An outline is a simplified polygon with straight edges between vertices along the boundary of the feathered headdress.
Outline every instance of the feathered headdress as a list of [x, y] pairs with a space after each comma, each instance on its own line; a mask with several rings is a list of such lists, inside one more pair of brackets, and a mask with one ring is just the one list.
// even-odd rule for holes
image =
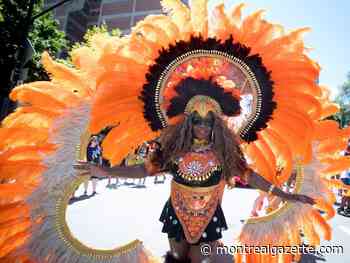
[[[243, 140], [250, 142], [257, 139], [256, 132], [266, 127], [266, 122], [270, 119], [276, 104], [272, 99], [273, 95], [273, 83], [258, 54], [254, 56], [249, 55], [250, 49], [233, 40], [232, 34], [224, 41], [213, 38], [205, 39], [201, 36], [193, 36], [187, 41], [181, 40], [161, 51], [154, 64], [149, 69], [147, 75], [147, 81], [143, 86], [141, 98], [144, 104], [144, 115], [153, 130], [158, 130], [176, 122], [178, 117], [173, 122], [171, 118], [186, 112], [186, 106], [188, 102], [199, 105], [201, 101], [208, 107], [208, 102], [215, 100], [220, 106], [219, 112], [229, 117], [241, 115], [240, 103], [241, 95], [251, 94], [250, 116], [241, 116], [246, 120], [237, 128]], [[195, 98], [201, 98], [195, 103]], [[203, 100], [204, 95], [208, 100]]]

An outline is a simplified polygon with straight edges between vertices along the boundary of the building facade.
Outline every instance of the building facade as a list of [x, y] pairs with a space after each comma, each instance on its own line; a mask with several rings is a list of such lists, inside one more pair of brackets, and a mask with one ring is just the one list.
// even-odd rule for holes
[[[117, 27], [125, 33], [129, 32], [130, 28], [146, 16], [150, 14], [161, 14], [161, 9], [160, 0], [72, 0], [55, 9], [54, 14], [55, 18], [59, 21], [61, 29], [65, 32], [68, 39], [73, 42], [80, 41], [89, 27], [96, 25], [106, 24], [109, 30]], [[46, 7], [51, 6], [61, 0], [46, 0], [45, 3]]]

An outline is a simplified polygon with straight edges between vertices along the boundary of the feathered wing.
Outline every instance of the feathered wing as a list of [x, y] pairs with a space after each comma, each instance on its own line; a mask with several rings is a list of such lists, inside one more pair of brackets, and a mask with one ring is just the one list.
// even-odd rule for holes
[[[0, 256], [1, 262], [84, 262], [121, 262], [129, 259], [135, 262], [156, 262], [157, 258], [152, 258], [139, 241], [135, 242], [130, 246], [122, 251], [106, 258], [88, 257], [69, 246], [60, 232], [62, 227], [57, 226], [57, 202], [64, 197], [65, 191], [78, 177], [73, 168], [77, 155], [76, 148], [88, 126], [91, 118], [91, 107], [96, 91], [96, 80], [105, 71], [99, 60], [101, 54], [119, 46], [112, 37], [98, 35], [92, 42], [90, 47], [83, 47], [75, 50], [72, 60], [75, 64], [73, 68], [53, 61], [47, 54], [43, 54], [43, 64], [51, 76], [51, 81], [34, 82], [16, 87], [11, 94], [11, 99], [18, 102], [20, 106], [2, 122], [0, 133], [1, 141], [0, 164], [0, 211], [1, 215], [0, 226]], [[104, 44], [100, 43], [103, 38]]]
[[52, 82], [36, 82], [16, 87], [11, 94], [11, 99], [20, 103], [19, 107], [3, 121], [0, 133], [4, 140], [2, 140], [0, 157], [1, 161], [1, 181], [0, 188], [6, 190], [7, 195], [1, 196], [1, 210], [3, 221], [1, 225], [1, 238], [0, 257], [3, 262], [14, 262], [12, 257], [23, 259], [23, 262], [29, 261], [29, 255], [25, 249], [19, 255], [17, 249], [28, 244], [31, 240], [33, 227], [39, 221], [33, 221], [32, 215], [33, 207], [28, 201], [37, 190], [45, 184], [45, 174], [48, 169], [45, 163], [46, 156], [55, 156], [60, 146], [50, 138], [56, 132], [51, 130], [55, 121], [65, 114], [67, 110], [72, 109], [82, 103], [90, 92], [90, 87], [78, 73], [52, 61], [48, 56], [44, 54], [44, 64], [49, 68], [52, 75]]
[[[254, 218], [249, 218], [244, 225], [238, 238], [239, 244], [244, 244], [250, 246], [256, 245], [265, 246], [293, 246], [300, 245], [302, 241], [300, 235], [300, 231], [302, 231], [309, 244], [315, 246], [320, 245], [320, 239], [331, 240], [332, 236], [332, 230], [326, 220], [334, 216], [333, 204], [335, 201], [333, 193], [328, 187], [321, 175], [321, 172], [325, 165], [316, 157], [318, 144], [314, 144], [313, 149], [312, 161], [306, 165], [297, 167], [297, 175], [295, 193], [302, 194], [313, 197], [316, 201], [315, 209], [311, 206], [296, 202], [292, 203], [289, 202], [285, 203], [274, 211], [265, 216]], [[275, 258], [272, 254], [259, 255], [260, 260], [264, 260], [274, 262]], [[288, 254], [282, 255], [278, 257], [283, 258], [282, 262], [292, 262], [292, 258]], [[241, 260], [243, 255], [240, 254], [235, 256]], [[321, 215], [318, 209], [324, 211], [324, 215]], [[300, 258], [300, 253], [295, 256]]]

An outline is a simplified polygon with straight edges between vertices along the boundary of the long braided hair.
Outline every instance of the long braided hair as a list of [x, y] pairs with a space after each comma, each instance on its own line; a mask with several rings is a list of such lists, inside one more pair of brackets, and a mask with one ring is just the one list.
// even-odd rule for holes
[[[229, 184], [231, 182], [231, 178], [235, 176], [243, 177], [248, 168], [247, 163], [239, 144], [239, 140], [236, 134], [229, 129], [225, 121], [214, 113], [214, 124], [212, 129], [213, 137], [212, 135], [213, 150], [215, 153], [223, 168], [223, 173], [226, 180]], [[193, 130], [193, 121], [192, 123], [193, 114], [185, 116], [183, 121], [177, 124], [167, 127], [162, 133], [160, 137], [161, 151], [161, 158], [157, 159], [162, 163], [161, 166], [165, 168], [169, 166], [172, 161], [177, 157], [179, 157], [190, 151], [194, 139]]]

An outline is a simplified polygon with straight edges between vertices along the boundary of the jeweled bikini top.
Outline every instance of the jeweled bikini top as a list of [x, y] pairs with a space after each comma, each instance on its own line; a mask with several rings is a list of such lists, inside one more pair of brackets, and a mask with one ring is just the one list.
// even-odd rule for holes
[[175, 163], [177, 164], [178, 168], [178, 175], [187, 181], [192, 182], [199, 182], [208, 180], [212, 176], [214, 172], [222, 169], [220, 164], [217, 158], [214, 153], [210, 149], [205, 151], [193, 152], [186, 153], [183, 157], [178, 158]]

